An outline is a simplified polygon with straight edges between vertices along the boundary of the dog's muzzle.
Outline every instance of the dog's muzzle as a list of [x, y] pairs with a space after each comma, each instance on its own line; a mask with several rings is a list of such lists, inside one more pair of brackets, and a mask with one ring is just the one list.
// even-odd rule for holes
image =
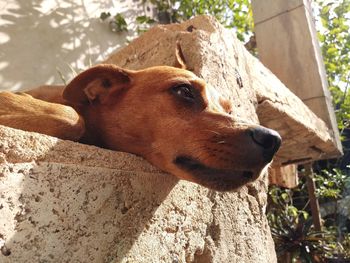
[[[237, 166], [228, 167], [222, 168], [209, 166], [198, 159], [187, 155], [179, 155], [172, 161], [176, 166], [182, 170], [188, 172], [191, 176], [191, 180], [197, 183], [212, 189], [222, 191], [229, 191], [234, 190], [258, 178], [263, 169], [271, 162], [275, 154], [278, 150], [281, 144], [281, 137], [276, 131], [259, 126], [248, 128], [241, 137], [239, 143], [246, 144], [248, 145], [249, 150], [241, 153], [240, 161], [237, 161]], [[245, 165], [240, 162], [246, 158], [248, 160]], [[256, 158], [253, 162], [249, 162], [249, 158]]]
[[270, 163], [273, 157], [280, 147], [282, 141], [280, 135], [275, 131], [267, 128], [261, 127], [257, 127], [249, 130], [252, 140], [258, 145], [259, 145], [262, 150], [262, 152], [265, 162]]

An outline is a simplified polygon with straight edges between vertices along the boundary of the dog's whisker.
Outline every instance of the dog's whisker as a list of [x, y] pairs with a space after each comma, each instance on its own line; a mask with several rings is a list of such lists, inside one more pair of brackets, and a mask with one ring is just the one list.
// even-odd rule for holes
[[218, 141], [214, 140], [217, 139], [213, 137], [211, 140], [205, 139], [198, 139], [193, 142], [208, 142], [216, 144], [227, 144], [229, 143], [225, 140], [216, 140]]
[[203, 131], [207, 131], [213, 133], [217, 135], [221, 135], [219, 136], [223, 135], [219, 132], [212, 130], [207, 129], [203, 129]]
[[235, 123], [233, 121], [227, 120], [226, 121], [229, 128], [234, 128], [235, 127]]

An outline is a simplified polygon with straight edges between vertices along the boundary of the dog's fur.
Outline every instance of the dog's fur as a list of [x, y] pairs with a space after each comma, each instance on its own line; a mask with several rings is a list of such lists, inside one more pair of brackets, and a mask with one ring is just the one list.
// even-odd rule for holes
[[[129, 152], [142, 156], [156, 166], [183, 179], [195, 182], [210, 188], [223, 191], [235, 189], [257, 178], [271, 160], [280, 143], [279, 137], [275, 132], [258, 126], [235, 123], [231, 115], [231, 103], [218, 96], [213, 89], [191, 72], [180, 68], [165, 66], [154, 67], [138, 71], [127, 70], [106, 64], [93, 67], [80, 74], [65, 87], [61, 86], [52, 87], [46, 86], [30, 91], [26, 94], [0, 93], [0, 124], [29, 131], [34, 131], [66, 139], [74, 140], [115, 150]], [[272, 145], [264, 146], [265, 136], [273, 140]]]

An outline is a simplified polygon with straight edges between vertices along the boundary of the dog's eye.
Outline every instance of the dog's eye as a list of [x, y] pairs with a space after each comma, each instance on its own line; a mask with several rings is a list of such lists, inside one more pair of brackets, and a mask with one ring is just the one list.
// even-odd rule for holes
[[172, 88], [172, 92], [177, 96], [184, 99], [189, 101], [193, 101], [195, 98], [193, 90], [193, 87], [189, 85], [183, 84], [176, 86]]

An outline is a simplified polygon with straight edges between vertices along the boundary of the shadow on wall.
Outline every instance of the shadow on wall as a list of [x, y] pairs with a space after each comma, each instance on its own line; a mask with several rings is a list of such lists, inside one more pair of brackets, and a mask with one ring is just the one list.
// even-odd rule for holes
[[0, 3], [0, 59], [0, 90], [17, 90], [30, 88], [44, 84], [64, 84], [61, 75], [68, 81], [75, 75], [73, 69], [78, 72], [106, 58], [112, 51], [125, 44], [127, 35], [132, 33], [115, 34], [110, 31], [107, 25], [98, 20], [100, 13], [106, 10], [116, 10], [132, 20], [138, 10], [141, 10], [142, 3], [133, 4], [136, 9], [129, 9], [127, 1], [119, 1], [107, 0], [79, 1], [75, 0], [53, 1], [46, 0], [42, 1], [38, 0], [31, 1], [25, 0], [18, 0], [12, 3]]
[[[40, 163], [20, 161], [20, 163], [0, 166], [0, 171], [4, 176], [2, 181], [4, 189], [4, 216], [11, 212], [1, 232], [7, 238], [0, 254], [1, 262], [102, 262], [121, 262], [128, 253], [141, 233], [151, 224], [150, 219], [157, 220], [163, 215], [157, 215], [157, 210], [171, 191], [178, 181], [175, 177], [161, 173], [146, 162], [141, 158], [125, 153], [118, 153], [90, 146], [75, 144], [80, 151], [71, 151], [74, 145], [66, 142], [58, 142], [40, 158]], [[20, 157], [8, 155], [10, 163]], [[78, 156], [82, 160], [81, 165], [77, 167]], [[12, 223], [16, 224], [14, 229]]]

